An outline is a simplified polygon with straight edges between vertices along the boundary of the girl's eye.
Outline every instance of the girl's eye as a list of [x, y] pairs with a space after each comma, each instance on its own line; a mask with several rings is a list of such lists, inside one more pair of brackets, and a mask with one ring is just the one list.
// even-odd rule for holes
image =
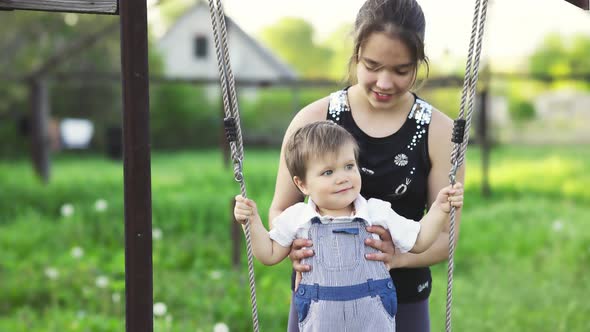
[[334, 172], [331, 170], [327, 170], [323, 172], [322, 175], [330, 175]]
[[346, 164], [346, 169], [349, 170], [355, 169], [354, 168], [354, 164], [348, 164], [347, 166]]
[[411, 72], [409, 71], [396, 71], [397, 74], [403, 76], [407, 75]]
[[375, 72], [379, 70], [379, 67], [373, 67], [365, 64], [365, 66], [368, 71]]

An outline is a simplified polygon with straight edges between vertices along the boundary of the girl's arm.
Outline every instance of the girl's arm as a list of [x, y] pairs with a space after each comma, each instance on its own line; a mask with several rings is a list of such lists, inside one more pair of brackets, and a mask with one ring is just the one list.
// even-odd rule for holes
[[254, 201], [239, 195], [235, 197], [236, 203], [234, 210], [234, 216], [237, 222], [241, 223], [244, 229], [246, 221], [249, 220], [252, 249], [254, 256], [262, 263], [266, 265], [273, 265], [282, 261], [289, 253], [291, 247], [284, 247], [271, 239], [269, 234], [262, 222], [255, 203]]
[[[433, 265], [448, 259], [449, 241], [449, 229], [448, 222], [445, 222], [443, 228], [430, 248], [420, 254], [406, 253], [400, 253], [395, 250], [389, 231], [382, 227], [376, 226], [368, 227], [367, 231], [377, 234], [381, 240], [371, 238], [366, 240], [366, 244], [383, 252], [367, 254], [367, 259], [383, 261], [390, 268], [408, 268], [425, 267]], [[450, 159], [453, 146], [451, 139], [453, 123], [449, 117], [437, 110], [433, 110], [428, 139], [428, 144], [431, 167], [428, 179], [428, 201], [429, 207], [433, 204], [439, 191], [449, 184], [448, 174], [451, 168]], [[455, 226], [455, 244], [458, 238], [461, 218], [461, 209], [456, 211]], [[465, 163], [457, 171], [457, 182], [464, 183]]]
[[[428, 203], [430, 207], [433, 204], [439, 191], [449, 184], [449, 180], [448, 175], [451, 168], [450, 160], [453, 144], [451, 141], [453, 122], [449, 117], [437, 110], [433, 110], [428, 139], [429, 153], [432, 167], [428, 179]], [[430, 248], [419, 254], [408, 253], [397, 255], [392, 263], [392, 267], [424, 267], [433, 265], [448, 259], [449, 245], [449, 224], [447, 219], [442, 230], [438, 235], [436, 240]], [[461, 209], [456, 211], [455, 224], [455, 244], [458, 239], [461, 219]], [[464, 184], [465, 168], [465, 163], [458, 169], [456, 180]]]

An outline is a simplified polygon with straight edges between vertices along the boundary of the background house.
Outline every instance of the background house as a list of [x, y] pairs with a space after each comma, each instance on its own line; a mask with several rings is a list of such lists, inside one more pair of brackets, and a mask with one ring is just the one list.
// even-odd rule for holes
[[[163, 58], [165, 75], [171, 78], [210, 79], [218, 79], [218, 73], [214, 42], [209, 10], [206, 3], [198, 1], [196, 5], [188, 9], [169, 29], [158, 42], [157, 46]], [[232, 20], [226, 16], [226, 24], [228, 32], [228, 45], [232, 70], [236, 79], [257, 80], [267, 83], [275, 81], [292, 80], [296, 79], [296, 74], [292, 69], [253, 38], [246, 33]]]

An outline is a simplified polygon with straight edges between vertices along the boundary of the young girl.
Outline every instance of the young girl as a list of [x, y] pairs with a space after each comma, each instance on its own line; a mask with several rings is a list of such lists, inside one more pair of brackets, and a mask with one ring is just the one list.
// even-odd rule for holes
[[316, 255], [309, 259], [314, 267], [311, 271], [303, 273], [301, 283], [296, 287], [295, 304], [297, 311], [300, 331], [395, 331], [395, 315], [397, 308], [396, 292], [386, 267], [382, 262], [365, 260], [365, 255], [377, 251], [364, 245], [364, 241], [372, 235], [365, 230], [367, 226], [378, 225], [388, 229], [396, 247], [402, 252], [420, 253], [429, 248], [435, 241], [448, 217], [451, 206], [462, 207], [462, 185], [442, 189], [426, 215], [418, 222], [400, 216], [391, 209], [390, 203], [377, 199], [366, 199], [361, 196], [361, 176], [357, 165], [358, 147], [353, 136], [343, 128], [329, 121], [319, 121], [300, 128], [292, 135], [286, 145], [285, 158], [294, 183], [301, 192], [308, 197], [308, 203], [298, 203], [288, 208], [273, 221], [274, 228], [269, 232], [264, 227], [254, 201], [237, 196], [234, 212], [235, 219], [242, 224], [249, 219], [253, 254], [256, 258], [266, 265], [274, 265], [288, 256], [294, 238], [313, 239]]
[[[359, 10], [354, 26], [354, 45], [350, 59], [349, 78], [350, 86], [306, 106], [295, 116], [285, 134], [284, 143], [299, 128], [309, 123], [321, 120], [332, 120], [346, 129], [354, 136], [360, 147], [358, 160], [363, 184], [361, 194], [366, 198], [377, 198], [391, 203], [391, 208], [400, 215], [413, 220], [421, 219], [426, 209], [433, 204], [439, 191], [449, 183], [448, 175], [450, 168], [452, 120], [434, 107], [411, 91], [416, 81], [416, 74], [420, 65], [428, 65], [424, 50], [425, 16], [416, 0], [367, 0]], [[367, 255], [367, 260], [378, 260], [386, 263], [397, 291], [398, 305], [396, 324], [397, 332], [429, 332], [430, 328], [428, 300], [432, 284], [429, 266], [447, 260], [449, 246], [448, 225], [445, 225], [434, 244], [426, 251], [420, 254], [404, 253], [395, 250], [388, 231], [378, 226], [371, 226], [367, 230], [378, 235], [379, 239], [367, 239], [366, 244], [380, 251]], [[277, 175], [274, 195], [269, 212], [270, 221], [289, 207], [303, 200], [304, 196], [293, 183], [285, 161], [285, 145], [283, 145]], [[293, 243], [290, 255], [295, 272], [304, 272], [315, 267], [308, 261], [300, 260], [314, 255], [315, 243], [308, 239], [297, 239]], [[293, 305], [289, 320], [289, 332], [297, 332], [297, 318]], [[456, 242], [459, 234], [460, 211], [456, 216]], [[463, 182], [464, 166], [457, 172], [457, 181]]]

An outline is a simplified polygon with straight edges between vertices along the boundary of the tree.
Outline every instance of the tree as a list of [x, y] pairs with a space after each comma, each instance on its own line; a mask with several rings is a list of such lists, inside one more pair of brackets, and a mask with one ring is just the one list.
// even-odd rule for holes
[[554, 77], [570, 75], [581, 75], [590, 74], [590, 36], [580, 34], [569, 38], [565, 38], [557, 34], [552, 34], [547, 36], [542, 45], [531, 55], [529, 67], [530, 71], [534, 76], [541, 77], [545, 76]]
[[298, 18], [286, 17], [274, 24], [262, 30], [260, 36], [266, 45], [288, 64], [292, 66], [301, 76], [308, 78], [325, 78], [330, 71], [325, 69], [330, 67], [330, 60], [332, 53], [331, 49], [317, 45], [314, 41], [314, 29], [309, 23], [302, 19]]
[[323, 46], [331, 50], [331, 56], [329, 69], [326, 72], [326, 77], [338, 80], [343, 79], [347, 76], [349, 59], [352, 55], [353, 49], [353, 38], [352, 33], [353, 29], [352, 24], [345, 23], [340, 26], [323, 42]]

